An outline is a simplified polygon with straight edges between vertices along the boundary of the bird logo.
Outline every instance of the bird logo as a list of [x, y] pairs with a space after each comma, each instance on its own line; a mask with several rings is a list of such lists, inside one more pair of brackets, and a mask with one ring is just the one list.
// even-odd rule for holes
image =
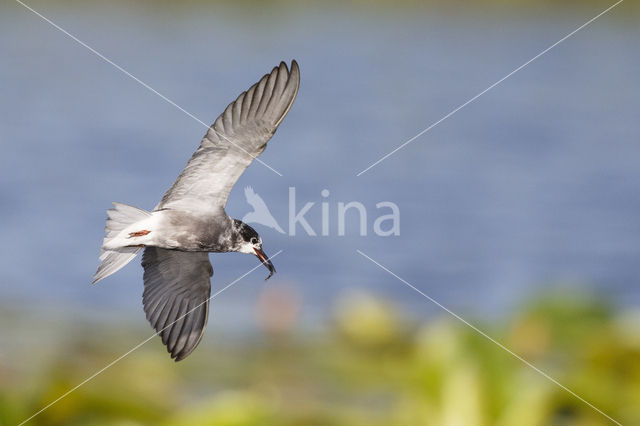
[[252, 206], [253, 210], [245, 215], [242, 219], [243, 222], [248, 223], [256, 223], [276, 230], [280, 233], [284, 234], [285, 232], [279, 225], [271, 213], [263, 199], [255, 192], [251, 186], [247, 186], [244, 191], [247, 203]]

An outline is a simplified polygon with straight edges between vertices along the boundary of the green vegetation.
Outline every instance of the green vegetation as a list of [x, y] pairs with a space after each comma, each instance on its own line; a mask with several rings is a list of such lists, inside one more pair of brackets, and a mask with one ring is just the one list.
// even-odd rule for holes
[[[605, 425], [614, 423], [451, 316], [443, 316], [417, 325], [390, 305], [370, 295], [356, 293], [340, 299], [327, 330], [310, 335], [294, 329], [295, 309], [287, 309], [287, 303], [295, 303], [296, 298], [275, 297], [275, 312], [263, 309], [261, 322], [264, 334], [234, 341], [218, 336], [210, 337], [188, 360], [174, 364], [156, 338], [32, 420], [31, 425], [400, 425]], [[532, 302], [503, 326], [477, 326], [624, 425], [640, 424], [640, 313], [616, 313], [597, 300], [554, 295]], [[19, 423], [139, 342], [146, 334], [109, 333], [106, 329], [69, 331], [67, 337], [47, 353], [31, 352], [9, 365], [0, 357], [0, 425], [10, 425]], [[41, 362], [31, 363], [40, 354]]]

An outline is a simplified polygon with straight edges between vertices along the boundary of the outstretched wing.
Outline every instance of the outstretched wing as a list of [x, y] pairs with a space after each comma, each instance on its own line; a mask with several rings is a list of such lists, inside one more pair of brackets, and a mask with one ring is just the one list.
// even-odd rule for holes
[[172, 358], [179, 361], [189, 355], [199, 343], [204, 333], [208, 315], [210, 291], [210, 281], [213, 271], [206, 252], [185, 252], [152, 247], [146, 247], [142, 259], [144, 270], [144, 281], [143, 304], [147, 319], [160, 336]]
[[291, 107], [298, 91], [300, 77], [298, 65], [294, 59], [290, 72], [284, 61], [231, 103], [210, 128], [196, 151], [174, 184], [164, 196], [157, 208], [174, 208], [193, 211], [209, 211], [224, 207], [231, 189], [239, 177], [254, 159], [264, 151], [267, 143]]

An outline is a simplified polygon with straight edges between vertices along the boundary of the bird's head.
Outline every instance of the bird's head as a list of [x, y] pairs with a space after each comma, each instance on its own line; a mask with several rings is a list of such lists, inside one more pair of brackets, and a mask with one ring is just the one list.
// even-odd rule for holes
[[274, 266], [271, 261], [262, 249], [262, 239], [252, 227], [241, 221], [234, 219], [234, 227], [239, 237], [238, 247], [236, 251], [243, 253], [255, 255], [270, 272], [266, 279], [269, 279], [276, 271]]

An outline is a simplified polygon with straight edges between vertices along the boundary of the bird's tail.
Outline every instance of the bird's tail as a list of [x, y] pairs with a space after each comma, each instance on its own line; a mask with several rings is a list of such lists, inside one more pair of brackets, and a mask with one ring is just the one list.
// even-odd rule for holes
[[108, 218], [106, 222], [104, 242], [100, 257], [101, 263], [93, 279], [94, 284], [103, 279], [116, 272], [130, 262], [143, 247], [124, 247], [113, 249], [104, 249], [104, 246], [111, 240], [117, 237], [123, 229], [136, 222], [149, 217], [151, 213], [129, 205], [113, 202], [114, 208], [107, 210]]

